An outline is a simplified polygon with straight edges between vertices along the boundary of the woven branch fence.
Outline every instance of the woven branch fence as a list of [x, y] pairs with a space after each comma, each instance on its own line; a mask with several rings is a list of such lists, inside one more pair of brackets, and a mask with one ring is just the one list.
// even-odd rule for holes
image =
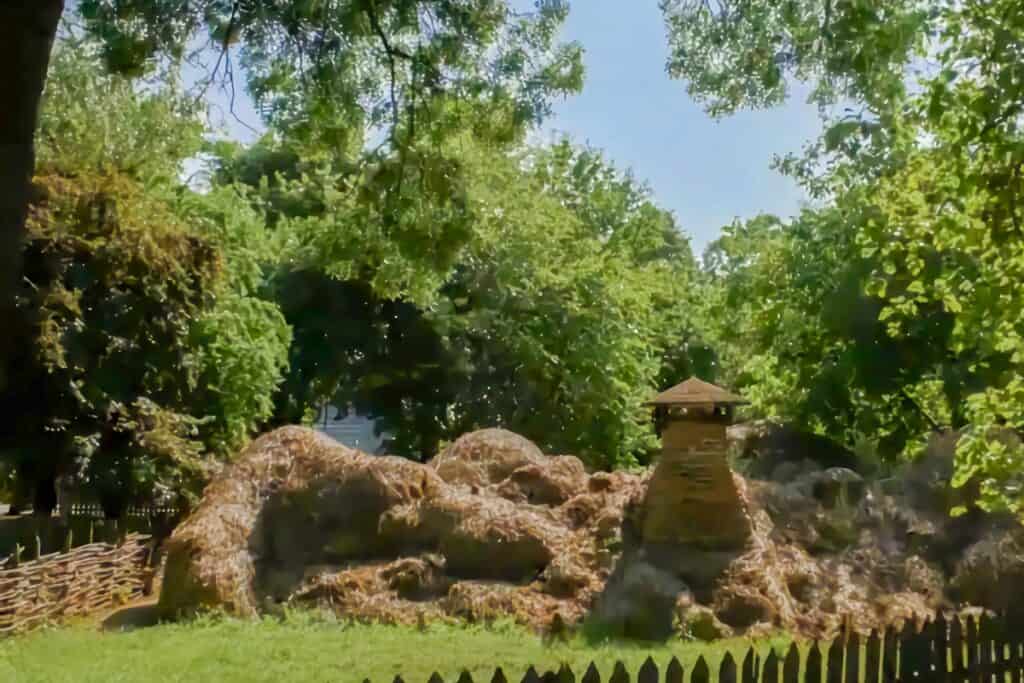
[[[525, 683], [629, 683], [634, 680], [638, 683], [711, 683], [910, 683], [1021, 683], [1024, 678], [1024, 621], [1005, 617], [953, 618], [940, 617], [918, 629], [909, 624], [900, 632], [873, 633], [866, 638], [853, 633], [824, 645], [815, 642], [807, 649], [793, 644], [783, 656], [772, 651], [764, 658], [752, 646], [740, 660], [728, 652], [715, 668], [701, 655], [689, 671], [674, 657], [662, 671], [650, 657], [633, 676], [621, 662], [603, 674], [593, 663], [579, 675], [567, 666], [541, 674], [532, 666], [521, 680]], [[450, 680], [459, 683], [510, 683], [500, 667], [491, 677], [474, 679], [467, 671]], [[426, 683], [445, 683], [445, 679], [435, 672]], [[393, 683], [405, 683], [399, 675]]]
[[0, 635], [24, 632], [45, 624], [57, 622], [66, 617], [89, 614], [140, 597], [149, 591], [153, 575], [151, 537], [139, 534], [129, 534], [119, 544], [97, 543], [81, 546], [70, 551], [50, 554], [28, 562], [17, 561], [17, 566], [0, 571]]

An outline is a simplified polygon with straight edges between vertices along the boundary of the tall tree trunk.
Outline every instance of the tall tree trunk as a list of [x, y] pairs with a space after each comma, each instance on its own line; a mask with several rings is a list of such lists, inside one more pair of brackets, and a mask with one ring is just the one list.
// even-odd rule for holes
[[[15, 311], [15, 293], [20, 279], [21, 259], [21, 246], [24, 234], [34, 166], [34, 137], [42, 92], [49, 64], [50, 54], [64, 7], [64, 0], [0, 0], [0, 329], [10, 329]], [[12, 349], [26, 340], [12, 339], [13, 335], [2, 333], [0, 337], [0, 392], [6, 389], [7, 365]]]

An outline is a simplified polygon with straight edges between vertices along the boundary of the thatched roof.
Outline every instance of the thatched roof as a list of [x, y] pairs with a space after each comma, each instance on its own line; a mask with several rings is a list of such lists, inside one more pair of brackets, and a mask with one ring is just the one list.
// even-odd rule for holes
[[691, 378], [659, 394], [645, 405], [663, 406], [672, 405], [743, 405], [749, 403], [745, 399], [711, 383], [706, 382], [695, 377]]

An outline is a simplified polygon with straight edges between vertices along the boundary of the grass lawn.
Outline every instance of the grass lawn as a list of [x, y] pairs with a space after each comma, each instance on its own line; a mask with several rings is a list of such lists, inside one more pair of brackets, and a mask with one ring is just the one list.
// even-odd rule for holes
[[[104, 632], [87, 625], [48, 630], [0, 642], [0, 681], [99, 683], [153, 681], [198, 681], [357, 682], [389, 683], [400, 673], [407, 683], [425, 683], [434, 670], [452, 682], [465, 667], [478, 682], [489, 681], [496, 665], [501, 666], [511, 682], [516, 683], [531, 663], [542, 671], [568, 662], [579, 678], [591, 660], [595, 661], [604, 676], [610, 676], [615, 661], [621, 659], [633, 676], [649, 654], [663, 668], [673, 656], [678, 656], [688, 671], [698, 655], [703, 653], [715, 671], [727, 648], [741, 658], [750, 642], [738, 640], [709, 644], [677, 641], [656, 645], [629, 643], [592, 643], [581, 638], [547, 645], [539, 637], [512, 626], [476, 627], [429, 626], [425, 631], [407, 628], [342, 624], [304, 613], [283, 619], [251, 622], [223, 619], [205, 619], [183, 624], [168, 624], [122, 632]], [[757, 644], [762, 653], [774, 646], [781, 650], [787, 642], [781, 638]]]

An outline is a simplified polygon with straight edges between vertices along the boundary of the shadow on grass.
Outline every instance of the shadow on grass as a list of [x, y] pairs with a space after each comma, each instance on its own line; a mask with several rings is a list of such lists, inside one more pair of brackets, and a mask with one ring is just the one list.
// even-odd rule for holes
[[156, 604], [142, 605], [122, 608], [109, 616], [102, 622], [101, 627], [103, 631], [127, 631], [154, 626], [160, 623], [160, 614]]

